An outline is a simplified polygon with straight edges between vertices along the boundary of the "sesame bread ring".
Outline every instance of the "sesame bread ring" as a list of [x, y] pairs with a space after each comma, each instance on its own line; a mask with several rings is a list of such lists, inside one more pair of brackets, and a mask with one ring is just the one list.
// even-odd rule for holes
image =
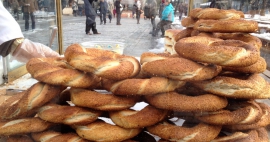
[[167, 93], [163, 93], [157, 94], [150, 96], [145, 96], [146, 99], [148, 103], [158, 108], [163, 109], [176, 111], [185, 112], [194, 112], [211, 111], [215, 111], [223, 108], [227, 106], [228, 102], [226, 98], [210, 94], [206, 94], [197, 96], [189, 96], [175, 92], [169, 92]]
[[195, 19], [209, 19], [220, 20], [224, 20], [239, 19], [244, 18], [244, 13], [241, 11], [237, 11], [233, 9], [228, 10], [213, 8], [204, 8], [206, 9], [199, 8], [195, 8], [197, 9], [193, 9], [190, 13], [189, 16]]
[[6, 121], [0, 121], [0, 135], [4, 135], [7, 136], [12, 135], [25, 134], [35, 132], [40, 132], [45, 130], [53, 126], [53, 123], [47, 122], [37, 117], [33, 117], [31, 118], [27, 118], [17, 119]]
[[139, 97], [123, 96], [117, 96], [113, 94], [109, 93], [101, 93], [94, 91], [83, 89], [76, 88], [72, 88], [70, 89], [71, 97], [71, 101], [77, 106], [86, 107], [91, 108], [96, 110], [109, 111], [123, 110], [131, 107], [135, 105], [137, 101], [141, 100], [140, 99]]
[[260, 39], [258, 37], [251, 35], [248, 33], [213, 33], [213, 37], [220, 38], [225, 40], [232, 39], [236, 40], [240, 40], [254, 46], [258, 49], [260, 49], [262, 47], [262, 43]]
[[192, 28], [193, 28], [194, 25], [197, 21], [198, 20], [191, 17], [187, 17], [181, 20], [181, 24], [183, 27]]
[[[251, 101], [247, 102], [241, 102], [241, 103], [238, 107], [240, 108], [231, 108], [236, 110], [225, 109], [212, 112], [208, 112], [198, 113], [198, 116], [197, 114], [196, 118], [205, 123], [211, 124], [214, 125], [225, 125], [244, 124], [250, 124], [256, 122], [260, 119], [262, 115], [262, 111], [259, 105], [254, 101]], [[231, 104], [228, 106], [232, 106], [234, 104], [230, 103], [229, 104]]]
[[140, 69], [140, 65], [138, 61], [135, 57], [117, 54], [117, 53], [111, 51], [93, 48], [84, 48], [78, 44], [71, 44], [66, 50], [64, 54], [66, 58], [70, 65], [77, 69], [87, 72], [89, 72], [104, 78], [115, 80], [120, 80], [134, 77], [135, 76], [139, 73]]
[[192, 32], [194, 31], [193, 28], [188, 28], [181, 30], [181, 31], [174, 35], [172, 39], [173, 39], [174, 44], [175, 46], [175, 43], [181, 39], [186, 37], [190, 37]]
[[175, 46], [175, 51], [181, 56], [189, 59], [192, 60], [200, 62], [211, 63], [223, 66], [228, 66], [239, 67], [248, 66], [253, 64], [258, 61], [259, 57], [260, 57], [259, 50], [257, 49], [253, 46], [239, 40], [225, 40], [214, 38], [203, 36], [192, 36], [194, 37], [190, 37], [184, 38], [178, 41]]
[[167, 78], [161, 77], [151, 77], [153, 78], [145, 79], [127, 79], [120, 81], [116, 82], [109, 80], [103, 80], [103, 85], [106, 90], [111, 92], [116, 95], [152, 95], [160, 93], [169, 92], [181, 87], [184, 86], [185, 82], [184, 81], [180, 81], [172, 80]]
[[37, 109], [50, 101], [54, 98], [64, 90], [64, 88], [60, 86], [56, 86], [47, 84], [41, 82], [37, 82], [37, 83], [31, 86], [31, 87], [24, 91], [11, 96], [3, 95], [0, 96], [0, 100], [1, 99], [5, 100], [0, 104], [0, 108], [1, 112], [0, 119], [5, 120], [15, 119], [33, 115], [36, 113], [36, 109]]
[[258, 30], [258, 24], [256, 21], [248, 20], [242, 20], [238, 19], [240, 20], [199, 20], [195, 23], [193, 28], [196, 30], [203, 32], [221, 32], [225, 33], [236, 32], [250, 33], [257, 32]]
[[259, 129], [257, 128], [265, 127], [270, 124], [270, 108], [267, 104], [261, 103], [257, 103], [259, 104], [261, 108], [263, 113], [262, 116], [259, 121], [256, 122], [251, 124], [247, 124], [231, 125], [227, 125], [223, 127], [226, 129], [235, 131], [242, 130], [240, 131], [244, 130]]
[[243, 67], [227, 67], [225, 66], [221, 68], [226, 71], [231, 71], [241, 73], [246, 73], [250, 74], [257, 73], [262, 73], [266, 70], [267, 66], [267, 64], [264, 58], [263, 57], [259, 57], [258, 61], [255, 63], [249, 66]]
[[270, 98], [270, 84], [262, 77], [258, 74], [250, 74], [252, 75], [246, 74], [222, 74], [212, 79], [203, 81], [193, 82], [194, 85], [206, 91], [220, 96], [224, 96], [230, 98], [234, 98], [253, 99], [263, 99]]
[[50, 130], [41, 132], [33, 133], [32, 132], [31, 137], [37, 142], [89, 142], [89, 141], [82, 138], [75, 133], [63, 133], [62, 135], [62, 133]]
[[26, 65], [27, 70], [33, 77], [34, 78], [42, 82], [48, 83], [49, 84], [66, 86], [75, 87], [80, 87], [84, 88], [88, 87], [93, 86], [99, 82], [101, 80], [96, 76], [94, 75], [89, 73], [85, 73], [81, 71], [79, 71], [70, 66], [64, 58], [60, 57], [55, 57], [57, 58], [36, 58], [30, 59]]
[[115, 111], [109, 112], [110, 117], [115, 124], [121, 127], [126, 128], [141, 128], [153, 125], [161, 121], [169, 115], [168, 111], [166, 110], [162, 110], [154, 107], [150, 105], [145, 106], [142, 110], [138, 111], [130, 109], [126, 110], [119, 111]]
[[[222, 68], [218, 66], [212, 64], [206, 65], [198, 63], [195, 62], [184, 58], [172, 56], [170, 57], [164, 56], [165, 59], [156, 58], [158, 59], [156, 60], [153, 59], [151, 62], [146, 62], [142, 64], [141, 70], [146, 74], [150, 76], [156, 76], [165, 77], [176, 80], [185, 81], [193, 81], [210, 79], [216, 76], [221, 72]], [[158, 55], [162, 56], [161, 54]]]
[[158, 136], [162, 138], [163, 139], [171, 141], [188, 141], [201, 142], [205, 142], [213, 140], [219, 133], [221, 129], [221, 126], [210, 125], [208, 124], [200, 123], [190, 128], [188, 127], [179, 126], [171, 124], [167, 122], [162, 122], [164, 123], [160, 123], [153, 126], [147, 127], [147, 129], [150, 133]]
[[56, 123], [60, 123], [68, 125], [81, 125], [90, 123], [96, 120], [101, 114], [101, 112], [99, 111], [92, 110], [85, 108], [74, 106], [67, 106], [54, 104], [50, 103], [52, 104], [48, 104], [41, 107], [38, 112], [38, 116], [42, 119], [49, 122]]
[[233, 133], [234, 134], [231, 134], [227, 132], [225, 132], [225, 136], [222, 136], [218, 137], [211, 141], [212, 142], [246, 142], [250, 141], [257, 142], [262, 142], [260, 141], [259, 140], [258, 131], [256, 130], [251, 130], [247, 132], [242, 132], [238, 131]]
[[77, 126], [75, 126], [75, 129], [78, 135], [83, 138], [91, 141], [104, 142], [113, 142], [126, 140], [134, 137], [139, 134], [142, 130], [143, 129], [127, 129], [114, 125], [107, 123], [102, 120], [96, 120], [96, 121], [91, 123], [87, 125]]

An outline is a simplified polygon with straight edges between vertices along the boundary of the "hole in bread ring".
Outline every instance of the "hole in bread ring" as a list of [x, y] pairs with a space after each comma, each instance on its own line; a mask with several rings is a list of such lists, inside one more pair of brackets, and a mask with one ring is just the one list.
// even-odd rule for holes
[[[221, 129], [221, 126], [209, 125], [210, 124], [200, 123], [191, 128], [187, 127], [180, 126], [168, 123], [169, 122], [163, 122], [149, 127], [147, 127], [147, 129], [150, 133], [158, 136], [164, 139], [171, 141], [202, 141], [204, 142], [213, 140], [219, 133]], [[207, 131], [207, 135], [206, 133]]]
[[71, 97], [71, 102], [78, 106], [91, 108], [93, 109], [105, 111], [113, 111], [126, 109], [131, 107], [136, 104], [136, 102], [140, 100], [140, 98], [135, 96], [117, 96], [108, 92], [106, 93], [101, 93], [94, 91], [84, 89], [76, 88], [72, 88], [70, 89]]
[[263, 99], [270, 98], [270, 84], [262, 77], [258, 74], [241, 74], [229, 73], [225, 73], [219, 75], [212, 79], [203, 81], [193, 82], [194, 85], [206, 91], [220, 96], [224, 96], [229, 98], [233, 98], [254, 99]]
[[104, 78], [115, 80], [120, 80], [134, 77], [135, 76], [139, 73], [140, 69], [140, 65], [138, 61], [135, 57], [123, 55], [118, 54], [112, 51], [105, 50], [94, 48], [84, 48], [78, 44], [71, 44], [66, 50], [64, 55], [70, 65], [77, 69], [87, 72], [89, 72]]
[[180, 56], [196, 61], [208, 63], [211, 63], [223, 66], [230, 66], [237, 67], [248, 66], [253, 64], [258, 60], [260, 56], [259, 52], [255, 47], [248, 44], [244, 42], [237, 40], [225, 40], [214, 38], [207, 37], [203, 36], [192, 36], [194, 37], [190, 37], [184, 38], [178, 41], [175, 46], [175, 50]]
[[130, 109], [126, 110], [119, 111], [115, 111], [109, 112], [110, 117], [115, 124], [121, 127], [126, 128], [141, 128], [153, 125], [161, 121], [169, 115], [167, 114], [169, 114], [167, 110], [162, 110], [154, 107], [150, 105], [148, 105], [142, 109], [138, 111]]
[[100, 80], [100, 78], [92, 74], [83, 72], [75, 69], [67, 63], [67, 62], [64, 58], [60, 57], [52, 58], [54, 57], [50, 58], [34, 58], [30, 59], [26, 65], [27, 70], [33, 77], [34, 78], [42, 82], [55, 85], [60, 85], [74, 87], [80, 87], [84, 88], [96, 85]]
[[74, 127], [78, 135], [83, 138], [88, 140], [95, 141], [109, 141], [113, 142], [126, 140], [134, 137], [139, 134], [142, 130], [143, 129], [127, 129], [114, 125], [107, 123], [104, 121], [100, 119], [96, 120], [96, 121], [86, 125], [78, 125]]
[[215, 111], [223, 108], [227, 106], [228, 102], [226, 98], [222, 97], [219, 97], [215, 95], [210, 94], [206, 94], [197, 96], [189, 96], [175, 92], [168, 92], [166, 93], [162, 93], [150, 96], [145, 96], [146, 99], [148, 103], [158, 108], [163, 109], [176, 111], [185, 112], [192, 112], [211, 111]]
[[[262, 111], [259, 105], [254, 101], [249, 101], [247, 102], [239, 102], [243, 106], [240, 106], [240, 108], [235, 108], [236, 107], [231, 108], [234, 109], [236, 110], [231, 110], [230, 108], [226, 107], [226, 109], [220, 110], [213, 112], [206, 112], [198, 113], [196, 114], [196, 118], [203, 122], [214, 125], [225, 125], [244, 124], [250, 124], [256, 122], [260, 119], [262, 115]], [[234, 102], [229, 102], [229, 106], [232, 107], [233, 104], [232, 103]], [[237, 106], [238, 107], [239, 107], [239, 105]]]

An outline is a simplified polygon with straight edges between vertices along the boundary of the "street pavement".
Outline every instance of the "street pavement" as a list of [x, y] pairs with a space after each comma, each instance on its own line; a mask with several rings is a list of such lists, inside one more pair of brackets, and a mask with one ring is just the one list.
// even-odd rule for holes
[[[136, 19], [125, 17], [121, 19], [121, 25], [116, 25], [116, 18], [112, 19], [110, 24], [108, 18], [106, 25], [100, 25], [100, 21], [99, 17], [96, 18], [97, 30], [102, 34], [92, 35], [86, 35], [85, 30], [85, 16], [76, 16], [78, 17], [64, 15], [62, 16], [63, 44], [63, 48], [64, 50], [70, 45], [74, 43], [80, 43], [92, 41], [114, 41], [123, 42], [125, 45], [124, 54], [129, 55], [136, 56], [140, 56], [144, 52], [148, 51], [154, 48], [157, 48], [158, 44], [157, 40], [160, 39], [161, 32], [158, 37], [153, 37], [149, 32], [151, 31], [152, 27], [150, 20], [142, 18], [140, 20], [140, 24], [137, 24]], [[50, 44], [49, 43], [50, 31], [50, 26], [55, 25], [55, 20], [51, 19], [45, 19], [47, 18], [42, 19], [38, 18], [36, 22], [36, 29], [33, 31], [24, 31], [24, 21], [19, 19], [18, 23], [20, 24], [22, 30], [25, 37], [33, 41], [42, 43], [46, 45]], [[57, 38], [55, 38], [51, 48], [55, 50], [57, 49]], [[158, 17], [155, 22], [158, 23], [159, 19]]]

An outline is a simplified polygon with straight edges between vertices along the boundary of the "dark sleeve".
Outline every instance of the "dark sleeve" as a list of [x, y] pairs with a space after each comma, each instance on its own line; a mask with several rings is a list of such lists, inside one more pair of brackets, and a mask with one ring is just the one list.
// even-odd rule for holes
[[1, 44], [0, 47], [0, 55], [4, 57], [6, 57], [11, 51], [11, 46], [13, 43], [15, 39], [12, 40], [8, 41], [7, 41]]

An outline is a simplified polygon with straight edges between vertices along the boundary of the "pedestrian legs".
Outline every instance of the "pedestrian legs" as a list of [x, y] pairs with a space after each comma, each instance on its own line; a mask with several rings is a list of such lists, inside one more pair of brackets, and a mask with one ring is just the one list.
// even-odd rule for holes
[[117, 18], [116, 16], [117, 19], [116, 25], [117, 23], [117, 25], [121, 25], [120, 21], [121, 19], [121, 13], [116, 13], [117, 15], [116, 14]]
[[24, 12], [25, 26], [25, 31], [28, 31], [29, 29], [29, 13], [28, 12]]
[[34, 13], [30, 13], [31, 20], [32, 24], [32, 30], [36, 29], [35, 28], [35, 17]]

